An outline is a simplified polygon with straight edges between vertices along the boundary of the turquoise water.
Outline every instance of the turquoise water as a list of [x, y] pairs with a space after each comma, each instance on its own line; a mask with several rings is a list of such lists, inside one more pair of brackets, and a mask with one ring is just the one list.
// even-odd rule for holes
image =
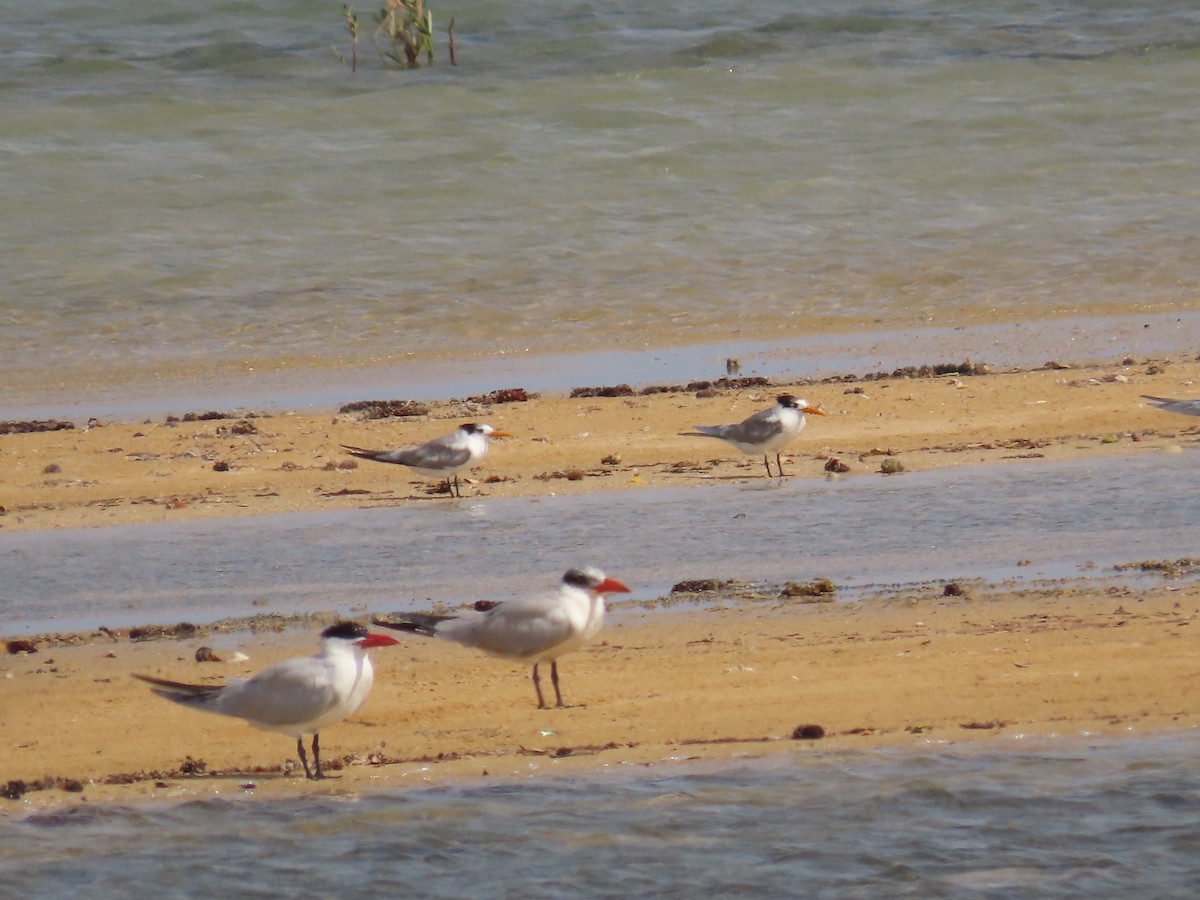
[[456, 18], [459, 66], [390, 71], [364, 37], [362, 69], [353, 76], [332, 50], [349, 51], [335, 2], [175, 3], [2, 2], [0, 12], [0, 246], [5, 247], [0, 302], [5, 397], [50, 403], [107, 387], [144, 398], [173, 378], [199, 394], [215, 374], [253, 381], [264, 371], [343, 363], [396, 364], [450, 353], [488, 355], [804, 336], [815, 324], [859, 330], [1034, 319], [1053, 311], [1194, 310], [1200, 278], [1199, 139], [1194, 87], [1200, 74], [1200, 14], [1190, 2], [888, 2], [625, 3], [436, 1], [439, 23]]

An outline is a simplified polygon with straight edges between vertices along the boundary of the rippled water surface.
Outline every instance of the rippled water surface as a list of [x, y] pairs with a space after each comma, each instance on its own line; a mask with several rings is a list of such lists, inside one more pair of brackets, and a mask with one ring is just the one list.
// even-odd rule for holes
[[554, 583], [569, 563], [594, 563], [617, 575], [643, 600], [664, 595], [678, 580], [715, 577], [778, 581], [829, 576], [847, 596], [894, 584], [956, 578], [1027, 579], [1109, 574], [1116, 563], [1194, 555], [1200, 543], [1200, 468], [1193, 452], [1061, 464], [1018, 460], [1003, 465], [838, 481], [799, 479], [563, 497], [473, 500], [349, 511], [0, 535], [0, 581], [6, 588], [0, 627], [7, 633], [181, 621], [207, 622], [228, 615], [337, 609], [354, 612], [420, 608], [487, 597], [499, 599]]
[[689, 896], [972, 897], [1191, 897], [1200, 878], [1200, 771], [1194, 734], [1168, 738], [1042, 741], [1036, 746], [931, 748], [868, 752], [800, 752], [781, 758], [704, 766], [681, 765], [579, 776], [559, 776], [364, 796], [344, 795], [265, 803], [246, 799], [195, 802], [169, 807], [90, 807], [0, 821], [0, 878], [26, 896], [68, 896], [81, 889], [125, 896], [400, 896], [433, 897]]
[[[0, 302], [5, 395], [46, 401], [116, 384], [140, 397], [170, 375], [194, 386], [216, 371], [252, 379], [265, 368], [358, 360], [394, 362], [449, 352], [553, 351], [803, 335], [814, 321], [855, 329], [1034, 318], [1047, 311], [1194, 310], [1200, 278], [1200, 120], [1194, 98], [1200, 70], [1200, 10], [1185, 0], [1143, 2], [762, 0], [750, 3], [433, 0], [443, 46], [436, 66], [412, 72], [387, 69], [373, 43], [369, 9], [363, 8], [363, 65], [356, 75], [334, 55], [350, 49], [337, 4], [180, 2], [2, 2], [0, 29], [0, 243], [6, 255]], [[459, 66], [448, 66], [443, 28], [455, 16]]]
[[[810, 356], [856, 371], [960, 356], [1035, 364], [1064, 352], [1107, 358], [1193, 350], [1199, 274], [1200, 10], [1190, 1], [757, 0], [753, 2], [430, 0], [440, 29], [455, 16], [459, 59], [414, 72], [388, 70], [365, 35], [358, 74], [336, 58], [350, 50], [337, 2], [0, 2], [0, 414], [32, 417], [46, 412], [196, 408], [215, 395], [253, 405], [294, 395], [326, 402], [362, 384], [466, 396], [533, 372], [534, 387], [711, 375], [729, 351], [766, 373], [811, 375]], [[856, 754], [801, 753], [778, 760], [266, 803], [242, 799], [147, 807], [92, 807], [0, 821], [0, 895], [553, 897], [558, 895], [932, 897], [1194, 896], [1200, 877], [1200, 771], [1193, 737]], [[559, 577], [567, 559], [602, 564], [650, 599], [683, 577], [831, 578], [847, 592], [937, 578], [1054, 578], [1134, 560], [1196, 554], [1200, 465], [1190, 453], [1103, 462], [1013, 465], [832, 483], [807, 480], [566, 498], [494, 500], [176, 525], [0, 536], [5, 634], [266, 612], [383, 610], [514, 594]], [[344, 385], [305, 373], [350, 363], [366, 367]], [[448, 354], [499, 354], [491, 368], [447, 366]], [[1061, 331], [1018, 329], [1055, 312], [1074, 317]]]

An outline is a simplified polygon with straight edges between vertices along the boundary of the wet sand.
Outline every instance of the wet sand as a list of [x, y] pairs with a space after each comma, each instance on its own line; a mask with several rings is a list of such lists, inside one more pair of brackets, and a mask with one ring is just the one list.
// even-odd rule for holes
[[[19, 779], [42, 788], [0, 804], [0, 814], [67, 804], [223, 796], [275, 797], [307, 793], [343, 794], [480, 777], [529, 777], [581, 767], [592, 770], [777, 753], [802, 754], [901, 744], [917, 747], [972, 740], [1004, 743], [1041, 736], [1145, 735], [1200, 726], [1200, 587], [1193, 579], [1142, 589], [1061, 585], [1013, 593], [1003, 587], [975, 587], [965, 596], [947, 597], [933, 589], [862, 603], [813, 604], [777, 599], [719, 609], [619, 613], [592, 646], [564, 659], [560, 667], [568, 709], [537, 710], [528, 668], [420, 637], [374, 652], [376, 687], [361, 712], [322, 733], [323, 754], [337, 776], [315, 784], [281, 772], [294, 755], [294, 741], [232, 720], [179, 708], [150, 694], [131, 672], [209, 683], [251, 673], [280, 658], [309, 652], [314, 639], [307, 634], [248, 636], [236, 645], [251, 658], [242, 662], [196, 663], [200, 639], [132, 644], [97, 634], [86, 643], [3, 660], [2, 782]], [[821, 740], [793, 740], [798, 726], [821, 726]]]
[[339, 448], [343, 444], [382, 448], [412, 445], [447, 433], [464, 421], [485, 421], [515, 436], [498, 442], [463, 491], [465, 498], [533, 496], [765, 477], [762, 458], [744, 456], [721, 441], [681, 436], [696, 424], [737, 421], [771, 403], [778, 392], [789, 389], [828, 412], [824, 417], [810, 416], [808, 427], [783, 456], [788, 475], [820, 478], [834, 457], [847, 468], [842, 477], [879, 476], [882, 459], [889, 454], [908, 471], [1038, 458], [1053, 459], [1160, 451], [1200, 441], [1200, 419], [1167, 414], [1147, 406], [1139, 395], [1191, 396], [1200, 393], [1200, 362], [1181, 358], [964, 377], [908, 378], [747, 388], [699, 398], [694, 391], [580, 399], [551, 394], [526, 402], [495, 403], [447, 402], [430, 404], [427, 416], [364, 421], [360, 415], [326, 412], [194, 421], [103, 422], [92, 428], [0, 436], [0, 532], [8, 532], [448, 501], [438, 486], [402, 467], [355, 460]]
[[[1200, 720], [1200, 679], [1196, 668], [1200, 587], [1186, 579], [1149, 588], [1065, 583], [1039, 590], [974, 586], [965, 597], [943, 597], [934, 588], [884, 600], [812, 605], [777, 599], [718, 610], [620, 612], [594, 645], [563, 661], [564, 690], [573, 709], [537, 711], [527, 668], [416, 638], [376, 654], [377, 689], [359, 714], [322, 735], [327, 760], [349, 760], [336, 778], [314, 785], [278, 773], [295, 748], [287, 738], [169, 705], [129, 677], [133, 671], [204, 682], [249, 674], [282, 657], [311, 652], [312, 633], [245, 637], [246, 663], [195, 663], [200, 639], [138, 643], [97, 633], [76, 646], [41, 646], [36, 654], [0, 658], [0, 783], [39, 787], [0, 805], [0, 815], [45, 805], [220, 795], [278, 796], [303, 791], [343, 793], [468, 777], [522, 776], [566, 769], [649, 765], [671, 760], [981, 739], [1004, 741], [1021, 735], [1136, 734], [1195, 727]], [[769, 403], [781, 387], [579, 400], [558, 396], [480, 407], [447, 402], [417, 421], [369, 421], [332, 413], [178, 423], [103, 423], [94, 429], [0, 436], [1, 532], [406, 503], [446, 503], [402, 468], [366, 463], [351, 469], [339, 443], [396, 447], [443, 433], [461, 421], [484, 420], [517, 436], [498, 444], [463, 492], [469, 497], [530, 495], [762, 478], [762, 460], [679, 433], [700, 422], [734, 421]], [[1200, 421], [1147, 408], [1139, 394], [1193, 396], [1200, 363], [1178, 359], [1059, 370], [807, 385], [794, 390], [827, 410], [785, 453], [786, 469], [797, 477], [821, 477], [831, 457], [850, 467], [841, 477], [878, 477], [882, 458], [898, 459], [906, 470], [1188, 450], [1200, 442]], [[806, 723], [822, 726], [823, 740], [792, 741], [793, 729]]]

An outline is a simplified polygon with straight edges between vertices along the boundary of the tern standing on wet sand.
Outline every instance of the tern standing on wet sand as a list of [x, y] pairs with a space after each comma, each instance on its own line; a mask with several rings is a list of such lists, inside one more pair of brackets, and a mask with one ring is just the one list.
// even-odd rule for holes
[[[134, 677], [151, 684], [154, 693], [174, 702], [197, 710], [240, 718], [261, 729], [282, 733], [297, 738], [297, 751], [308, 780], [324, 778], [319, 753], [319, 732], [324, 726], [336, 723], [357, 711], [362, 706], [373, 684], [373, 668], [367, 653], [369, 648], [394, 645], [400, 643], [388, 635], [370, 633], [363, 625], [352, 622], [339, 622], [322, 632], [319, 652], [314, 656], [287, 659], [266, 669], [247, 680], [232, 680], [224, 685], [201, 685], [187, 684], [134, 673]], [[315, 773], [309, 767], [303, 740], [304, 734], [311, 734]]]
[[430, 478], [445, 478], [447, 493], [461, 498], [457, 473], [478, 465], [489, 452], [489, 438], [511, 437], [507, 433], [495, 430], [488, 424], [467, 423], [460, 426], [452, 433], [415, 447], [392, 450], [375, 450], [346, 445], [341, 447], [353, 456], [380, 462], [404, 465], [421, 475]]
[[540, 709], [546, 707], [538, 671], [539, 664], [549, 662], [557, 707], [565, 707], [559, 684], [557, 658], [580, 648], [600, 630], [604, 620], [606, 594], [630, 592], [628, 588], [592, 566], [567, 570], [557, 590], [488, 605], [484, 604], [460, 616], [442, 616], [415, 614], [399, 614], [397, 622], [374, 619], [376, 625], [452, 641], [496, 656], [533, 664], [533, 679]]
[[768, 477], [771, 477], [768, 453], [775, 451], [779, 477], [784, 476], [779, 452], [802, 431], [806, 424], [805, 412], [825, 416], [823, 411], [790, 394], [782, 394], [777, 397], [776, 405], [769, 409], [757, 412], [740, 423], [709, 426], [703, 425], [694, 425], [695, 431], [682, 433], [686, 436], [714, 437], [726, 441], [746, 455], [763, 455]]

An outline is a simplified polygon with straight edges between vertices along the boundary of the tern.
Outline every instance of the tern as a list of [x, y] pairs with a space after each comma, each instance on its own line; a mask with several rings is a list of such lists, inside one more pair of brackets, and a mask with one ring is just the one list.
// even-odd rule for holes
[[1158, 397], [1149, 395], [1142, 395], [1144, 399], [1150, 401], [1150, 405], [1162, 410], [1187, 415], [1200, 416], [1200, 399], [1178, 399]]
[[490, 437], [512, 437], [508, 433], [497, 431], [487, 424], [466, 423], [460, 426], [452, 433], [417, 446], [392, 450], [375, 450], [346, 445], [341, 447], [353, 456], [380, 462], [404, 465], [421, 475], [431, 478], [445, 478], [448, 492], [461, 498], [457, 473], [477, 465], [487, 456]]
[[[366, 699], [373, 682], [373, 668], [366, 651], [371, 648], [399, 644], [390, 635], [371, 633], [362, 625], [354, 622], [339, 622], [322, 632], [319, 652], [314, 656], [287, 659], [247, 679], [230, 680], [226, 685], [200, 685], [181, 683], [134, 673], [134, 677], [151, 684], [155, 694], [190, 708], [244, 719], [256, 727], [296, 737], [298, 753], [308, 779], [323, 779], [319, 750], [319, 732], [323, 727], [338, 722], [357, 711]], [[304, 734], [311, 734], [315, 773], [310, 769], [303, 740]]]
[[782, 394], [777, 397], [776, 405], [769, 409], [757, 412], [740, 423], [710, 426], [696, 425], [693, 432], [684, 432], [685, 436], [698, 436], [719, 438], [729, 443], [743, 453], [749, 455], [763, 455], [768, 477], [772, 477], [768, 454], [774, 450], [780, 478], [783, 474], [780, 456], [781, 449], [799, 435], [806, 425], [806, 413], [824, 416], [825, 412], [790, 394]]
[[546, 708], [539, 677], [538, 665], [549, 661], [557, 708], [565, 707], [560, 688], [557, 664], [558, 657], [580, 648], [601, 629], [605, 611], [605, 595], [629, 592], [629, 588], [593, 567], [568, 569], [556, 590], [503, 602], [480, 601], [474, 610], [457, 617], [417, 614], [397, 614], [398, 622], [373, 619], [374, 624], [402, 631], [449, 640], [496, 656], [533, 664], [532, 677], [540, 709]]

